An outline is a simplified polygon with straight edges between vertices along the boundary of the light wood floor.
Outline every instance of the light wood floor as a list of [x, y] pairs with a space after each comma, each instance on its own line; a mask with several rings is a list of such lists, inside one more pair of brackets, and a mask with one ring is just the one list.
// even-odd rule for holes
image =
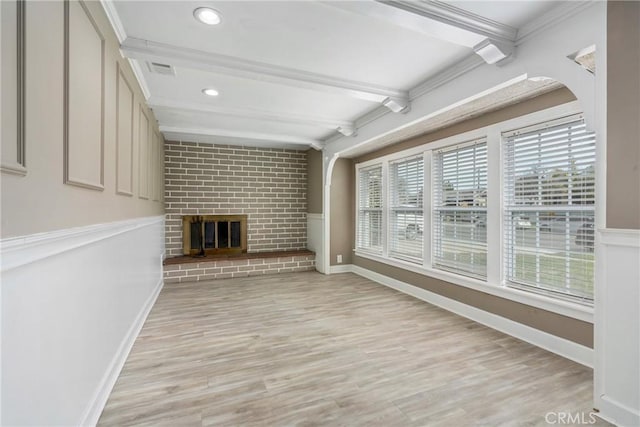
[[592, 370], [498, 332], [352, 274], [326, 276], [311, 272], [263, 277], [165, 285], [136, 342], [99, 421], [99, 425], [238, 426], [244, 425], [421, 426], [495, 426], [502, 425], [525, 426], [546, 425], [545, 414], [552, 412], [583, 412], [588, 421], [592, 398]]

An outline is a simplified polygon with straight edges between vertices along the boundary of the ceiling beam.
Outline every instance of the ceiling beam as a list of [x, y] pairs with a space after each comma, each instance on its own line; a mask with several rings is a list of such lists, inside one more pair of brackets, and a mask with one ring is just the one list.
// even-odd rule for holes
[[150, 41], [128, 37], [121, 45], [121, 50], [124, 56], [131, 59], [154, 61], [182, 67], [198, 69], [210, 72], [251, 79], [258, 81], [265, 81], [324, 92], [334, 93], [348, 96], [358, 99], [381, 104], [390, 99], [399, 104], [409, 105], [408, 92], [355, 81], [342, 79], [310, 72], [219, 54], [191, 49]]
[[447, 42], [472, 49], [477, 54], [490, 64], [495, 63], [508, 57], [514, 52], [518, 29], [483, 17], [440, 1], [427, 0], [423, 1], [389, 0], [377, 0], [366, 2], [346, 2], [332, 1], [325, 4], [355, 13], [385, 21], [398, 26]]
[[456, 7], [441, 1], [432, 0], [422, 1], [392, 0], [376, 0], [377, 2], [413, 13], [437, 22], [443, 23], [460, 31], [465, 31], [486, 38], [505, 43], [515, 41], [517, 36], [517, 29], [462, 9]]
[[323, 146], [322, 142], [316, 139], [286, 135], [252, 132], [239, 131], [215, 128], [191, 128], [168, 126], [163, 125], [158, 127], [161, 133], [179, 135], [196, 135], [209, 137], [232, 138], [242, 140], [249, 144], [253, 141], [258, 141], [272, 143], [313, 147], [319, 149]]
[[151, 96], [147, 104], [154, 109], [161, 108], [166, 109], [205, 113], [251, 119], [267, 121], [311, 126], [335, 130], [342, 129], [354, 129], [354, 122], [342, 120], [309, 116], [292, 113], [276, 112], [252, 109], [225, 107], [200, 103], [187, 102], [171, 99]]

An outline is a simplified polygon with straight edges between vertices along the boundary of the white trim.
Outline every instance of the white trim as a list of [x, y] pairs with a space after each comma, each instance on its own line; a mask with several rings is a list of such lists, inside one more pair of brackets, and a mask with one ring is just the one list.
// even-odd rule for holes
[[85, 426], [93, 426], [97, 425], [99, 419], [124, 365], [133, 346], [143, 326], [163, 287], [164, 283], [163, 279], [162, 262], [163, 256], [161, 256], [160, 263], [160, 278], [154, 290], [142, 307], [139, 313], [127, 332], [109, 365], [101, 381], [87, 407], [81, 419], [80, 425]]
[[315, 139], [290, 135], [283, 135], [267, 133], [254, 132], [250, 132], [239, 130], [215, 129], [211, 128], [206, 129], [196, 128], [188, 128], [165, 126], [160, 126], [159, 131], [164, 133], [188, 135], [198, 135], [215, 136], [231, 138], [238, 138], [283, 143], [317, 147], [321, 146], [321, 142]]
[[424, 169], [423, 198], [423, 267], [428, 269], [432, 267], [433, 254], [432, 250], [433, 246], [433, 215], [432, 211], [433, 207], [433, 188], [431, 184], [433, 175], [433, 151], [426, 151], [423, 156], [424, 162], [423, 171]]
[[518, 30], [510, 26], [484, 17], [448, 4], [444, 2], [412, 2], [395, 0], [385, 3], [398, 8], [406, 10], [432, 20], [444, 23], [461, 31], [470, 32], [482, 37], [486, 37], [504, 42], [513, 42], [516, 38]]
[[[372, 110], [360, 117], [355, 120], [356, 128], [359, 128], [382, 117], [391, 112], [388, 108], [381, 106]], [[338, 134], [334, 134], [334, 135], [326, 139], [324, 142], [329, 143], [342, 138], [342, 135]]]
[[417, 298], [469, 319], [547, 350], [591, 368], [593, 364], [593, 349], [584, 346], [522, 324], [459, 302], [454, 300], [389, 277], [355, 265], [352, 268], [353, 273]]
[[110, 223], [92, 225], [30, 235], [19, 237], [8, 238], [0, 240], [0, 272], [3, 273], [12, 269], [22, 266], [87, 245], [91, 244], [144, 227], [150, 226], [164, 221], [164, 216], [155, 216], [127, 220]]
[[594, 4], [598, 0], [583, 0], [581, 1], [570, 1], [562, 2], [554, 8], [532, 20], [524, 24], [518, 31], [518, 37], [515, 42], [516, 46], [521, 44], [554, 26], [562, 23]]
[[[113, 0], [99, 0], [102, 6], [119, 43], [123, 43], [127, 38], [127, 35], [116, 8]], [[131, 59], [127, 59], [130, 65], [145, 99], [148, 100], [150, 96], [150, 91], [142, 70], [138, 62]], [[124, 57], [122, 52], [119, 53]]]
[[498, 129], [494, 128], [490, 128], [487, 132], [487, 187], [498, 191], [492, 191], [487, 201], [486, 220], [486, 242], [488, 251], [487, 252], [487, 283], [503, 283], [502, 265], [503, 263], [503, 246], [504, 236], [502, 224], [503, 224], [503, 216], [502, 212], [503, 200], [502, 169], [503, 171], [503, 153], [501, 141], [501, 135]]
[[117, 38], [119, 43], [122, 43], [127, 37], [126, 32], [123, 25], [115, 6], [113, 0], [100, 0], [100, 4], [101, 4], [104, 10]]
[[426, 80], [417, 86], [410, 90], [410, 99], [412, 100], [421, 96], [449, 82], [454, 80], [460, 76], [475, 69], [480, 66], [484, 65], [485, 61], [476, 54], [471, 54], [457, 63], [443, 71]]
[[315, 266], [316, 270], [322, 273], [324, 272], [325, 265], [323, 257], [324, 257], [324, 250], [323, 227], [324, 215], [316, 213], [307, 213], [307, 239], [306, 248], [314, 252], [315, 252]]
[[331, 93], [338, 93], [371, 102], [381, 103], [390, 98], [408, 101], [408, 92], [392, 88], [388, 88], [361, 82], [341, 79], [334, 77], [245, 59], [180, 47], [152, 41], [128, 37], [121, 45], [121, 50], [127, 58], [142, 60], [151, 60], [156, 59], [169, 60], [171, 64], [250, 79], [261, 81], [267, 81]]
[[187, 102], [154, 96], [148, 99], [149, 107], [156, 109], [161, 108], [173, 110], [179, 110], [206, 113], [213, 113], [221, 115], [245, 118], [250, 119], [309, 125], [323, 128], [334, 129], [340, 128], [349, 129], [356, 127], [354, 122], [345, 120], [310, 116], [294, 113], [278, 112], [246, 108], [238, 108], [224, 107], [216, 105], [192, 102]]
[[353, 267], [355, 267], [351, 264], [342, 264], [340, 265], [331, 265], [330, 268], [329, 274], [337, 274], [353, 272]]
[[636, 248], [640, 248], [640, 230], [634, 229], [599, 229], [598, 232], [601, 236], [600, 242], [605, 245]]
[[513, 288], [490, 283], [477, 279], [433, 268], [428, 269], [415, 264], [358, 251], [353, 254], [357, 256], [433, 278], [488, 294], [507, 299], [544, 310], [590, 323], [594, 323], [594, 316], [592, 307], [553, 298], [540, 294], [523, 291]]
[[150, 99], [150, 90], [146, 81], [142, 68], [139, 63], [140, 62], [133, 59], [128, 59], [129, 63], [136, 78], [139, 84], [139, 86], [146, 100]]
[[[637, 314], [640, 310], [640, 301], [638, 297], [638, 289], [640, 278], [640, 268], [638, 264], [640, 257], [640, 230], [632, 229], [607, 229], [599, 228], [596, 233], [596, 256], [599, 261], [596, 271], [598, 283], [605, 284], [596, 288], [596, 306], [594, 336], [597, 349], [594, 374], [594, 401], [600, 417], [615, 424], [627, 426], [640, 426], [640, 383], [638, 359], [640, 344], [640, 330], [637, 323]], [[619, 327], [624, 321], [629, 324]]]
[[[425, 151], [436, 150], [463, 143], [469, 142], [476, 139], [486, 138], [488, 134], [496, 132], [500, 134], [507, 131], [527, 126], [531, 126], [570, 115], [580, 113], [580, 105], [578, 101], [572, 101], [567, 103], [521, 116], [484, 127], [475, 129], [414, 147], [375, 158], [356, 164], [356, 168], [361, 168], [366, 167], [372, 164], [388, 162], [393, 160], [418, 154]], [[487, 140], [488, 144], [497, 142]]]
[[391, 0], [393, 1], [363, 2], [327, 2], [326, 4], [368, 17], [383, 20], [393, 25], [412, 31], [427, 35], [431, 37], [464, 47], [471, 48], [479, 42], [487, 38], [497, 40], [502, 43], [513, 43], [517, 34], [517, 29], [505, 24], [491, 20], [487, 18], [442, 2], [413, 2], [401, 0]]
[[389, 223], [389, 190], [388, 186], [390, 181], [389, 176], [389, 162], [387, 161], [382, 163], [381, 170], [381, 195], [382, 199], [381, 203], [382, 211], [381, 227], [382, 247], [382, 256], [389, 257], [390, 228]]

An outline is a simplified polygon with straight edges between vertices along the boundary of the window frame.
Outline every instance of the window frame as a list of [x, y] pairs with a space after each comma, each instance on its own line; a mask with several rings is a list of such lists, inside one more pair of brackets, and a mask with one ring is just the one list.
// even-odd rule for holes
[[[422, 265], [389, 257], [387, 250], [387, 240], [384, 241], [382, 254], [373, 254], [354, 248], [354, 256], [371, 260], [471, 289], [573, 318], [593, 323], [593, 306], [507, 286], [505, 279], [503, 248], [504, 235], [503, 230], [503, 172], [504, 166], [503, 133], [556, 120], [581, 113], [580, 104], [576, 101], [567, 103], [503, 121], [487, 126], [358, 163], [356, 163], [356, 198], [358, 198], [359, 179], [359, 169], [375, 164], [382, 164], [383, 172], [383, 209], [384, 213], [382, 225], [385, 237], [389, 232], [388, 221], [388, 194], [386, 180], [389, 176], [389, 162], [395, 160], [420, 154], [424, 154], [424, 170], [425, 180], [423, 200], [424, 226], [423, 244], [424, 244]], [[482, 280], [432, 267], [432, 222], [433, 201], [432, 168], [434, 151], [481, 138], [486, 138], [487, 148], [487, 190], [488, 194], [487, 213], [487, 280]], [[596, 224], [598, 224], [602, 214], [603, 186], [598, 183], [602, 178], [601, 159], [600, 152], [596, 149], [596, 184], [597, 202], [595, 206]], [[356, 222], [355, 239], [358, 232], [358, 213], [356, 208]]]
[[[387, 240], [388, 246], [387, 251], [390, 258], [398, 259], [415, 264], [419, 265], [423, 264], [424, 254], [424, 232], [425, 226], [424, 203], [424, 197], [425, 193], [424, 189], [425, 181], [425, 160], [423, 152], [418, 154], [390, 160], [388, 163], [389, 173], [387, 183], [388, 191], [387, 204], [388, 220], [389, 227], [387, 227]], [[408, 162], [415, 160], [422, 160], [422, 204], [413, 208], [402, 209], [395, 205], [392, 200], [393, 196], [393, 174], [392, 169], [394, 165], [401, 163]], [[408, 211], [421, 212], [423, 220], [421, 233], [423, 233], [421, 249], [421, 257], [415, 257], [408, 254], [396, 253], [392, 253], [393, 238], [391, 227], [393, 220], [394, 213], [405, 210], [403, 211]]]
[[[504, 191], [503, 216], [502, 226], [504, 238], [502, 242], [504, 249], [503, 266], [506, 286], [523, 289], [535, 293], [546, 294], [553, 298], [564, 299], [592, 305], [595, 297], [595, 288], [591, 296], [573, 294], [556, 289], [550, 284], [538, 279], [533, 282], [515, 277], [515, 267], [517, 255], [515, 242], [510, 241], [507, 234], [513, 239], [513, 234], [518, 232], [507, 229], [513, 226], [511, 217], [518, 213], [526, 213], [530, 219], [532, 213], [537, 217], [540, 213], [553, 212], [567, 215], [565, 222], [570, 222], [572, 213], [587, 213], [586, 219], [591, 214], [592, 218], [596, 218], [596, 207], [595, 176], [594, 180], [594, 198], [593, 203], [579, 204], [568, 203], [552, 204], [518, 204], [516, 197], [516, 157], [507, 159], [509, 151], [515, 156], [515, 142], [509, 140], [515, 136], [531, 133], [538, 133], [551, 129], [559, 127], [563, 128], [571, 124], [581, 122], [586, 123], [583, 113], [578, 113], [538, 124], [504, 132], [502, 136], [503, 142], [502, 147], [505, 159], [502, 172], [503, 185], [510, 183], [511, 188]], [[560, 145], [562, 152], [555, 145], [554, 149], [555, 153], [553, 158], [546, 157], [545, 163], [558, 163], [557, 157], [559, 153], [565, 153], [564, 145]], [[568, 250], [569, 254], [565, 254], [562, 259], [566, 269], [570, 269], [571, 262], [578, 260], [570, 255], [572, 250]], [[595, 174], [597, 157], [597, 137], [594, 136], [593, 148], [588, 150], [593, 152], [594, 161], [593, 168]], [[538, 250], [534, 252], [536, 259], [544, 252], [544, 246], [536, 246]], [[578, 146], [579, 156], [586, 150], [587, 146]], [[568, 144], [567, 155], [576, 149]], [[534, 227], [537, 236], [543, 232]], [[541, 271], [536, 269], [536, 276], [541, 275]], [[530, 151], [534, 147], [530, 145], [526, 150]], [[592, 277], [595, 287], [595, 272]], [[565, 287], [569, 283], [565, 276]], [[538, 175], [538, 187], [540, 187], [540, 179]], [[558, 193], [548, 193], [554, 196]], [[569, 235], [569, 242], [573, 239]], [[588, 127], [584, 131], [589, 132]], [[525, 144], [531, 144], [530, 140]], [[536, 148], [538, 146], [536, 137]], [[593, 263], [595, 268], [595, 257]]]
[[[488, 191], [489, 187], [488, 182], [488, 144], [486, 138], [480, 138], [462, 142], [438, 149], [432, 150], [432, 209], [432, 264], [434, 268], [440, 269], [465, 276], [476, 278], [486, 282], [488, 273], [487, 264], [485, 264], [485, 274], [477, 274], [470, 271], [441, 264], [437, 262], [436, 257], [439, 248], [436, 244], [437, 234], [434, 229], [439, 222], [437, 214], [448, 211], [451, 212], [466, 212], [483, 211], [486, 218], [488, 211], [488, 201], [489, 203]], [[440, 193], [444, 193], [444, 189], [439, 188], [439, 181], [441, 177], [437, 176], [438, 172], [444, 172], [436, 163], [446, 153], [458, 152], [478, 145], [483, 145], [487, 156], [485, 178], [487, 181], [487, 201], [484, 207], [477, 206], [463, 207], [456, 206], [448, 208], [440, 204], [441, 200], [436, 200]], [[488, 248], [487, 236], [485, 236], [485, 247]], [[487, 234], [486, 223], [488, 223], [485, 218], [485, 235]], [[485, 258], [487, 251], [485, 248]]]
[[[385, 187], [385, 181], [384, 164], [380, 162], [373, 162], [371, 163], [356, 169], [355, 179], [356, 183], [355, 224], [355, 247], [354, 251], [360, 251], [375, 255], [385, 254], [386, 240], [386, 229], [384, 217], [384, 213], [386, 204]], [[361, 210], [360, 203], [360, 189], [361, 171], [375, 168], [380, 165], [381, 171], [381, 189], [381, 206], [380, 210], [382, 219], [381, 220], [380, 236], [381, 240], [381, 250], [379, 251], [372, 250], [369, 248], [359, 247], [360, 215]]]

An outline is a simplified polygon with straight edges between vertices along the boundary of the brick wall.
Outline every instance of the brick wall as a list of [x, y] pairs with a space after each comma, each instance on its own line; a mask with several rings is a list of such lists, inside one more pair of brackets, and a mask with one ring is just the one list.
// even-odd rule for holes
[[304, 249], [306, 245], [306, 213], [307, 209], [306, 194], [307, 183], [306, 168], [306, 155], [305, 151], [217, 145], [199, 143], [166, 141], [165, 147], [166, 257], [182, 256], [182, 215], [228, 214], [248, 214], [248, 252], [263, 252], [283, 250]]
[[164, 266], [164, 283], [173, 283], [197, 281], [265, 275], [272, 274], [311, 271], [315, 269], [315, 255], [305, 255], [295, 256], [285, 256], [273, 258], [247, 259], [234, 259], [205, 261], [198, 263], [188, 263]]

